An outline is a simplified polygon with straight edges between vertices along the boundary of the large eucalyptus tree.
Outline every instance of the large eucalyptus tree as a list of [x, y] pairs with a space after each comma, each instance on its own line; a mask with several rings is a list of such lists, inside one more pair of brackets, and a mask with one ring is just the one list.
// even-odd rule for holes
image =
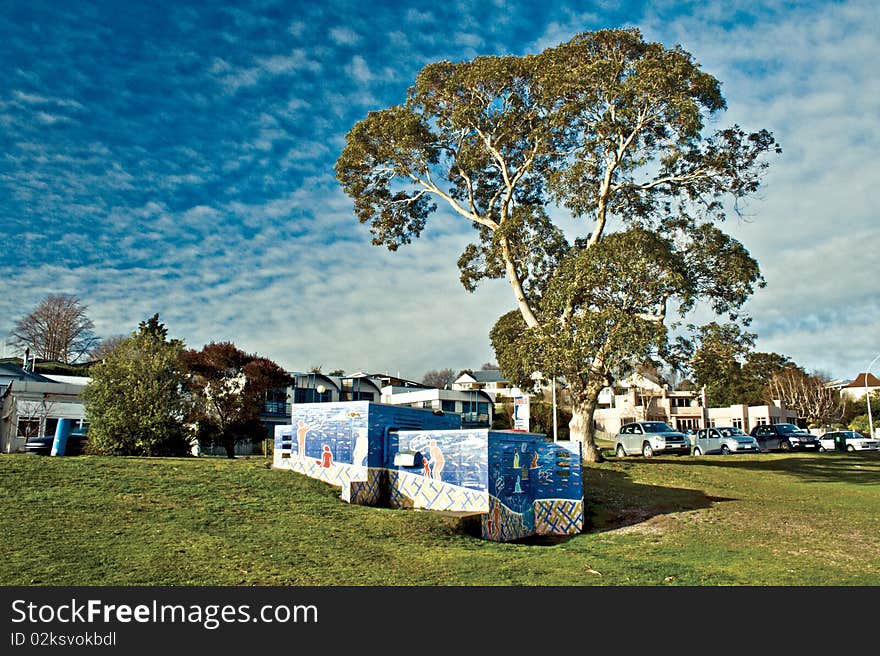
[[[481, 57], [462, 63], [438, 62], [424, 67], [403, 104], [371, 113], [351, 129], [335, 171], [361, 222], [370, 224], [374, 243], [393, 250], [419, 236], [439, 203], [477, 228], [477, 237], [459, 258], [462, 284], [471, 292], [482, 279], [507, 277], [519, 314], [503, 316], [493, 331], [493, 344], [505, 374], [522, 383], [528, 369], [566, 377], [573, 395], [572, 438], [585, 441], [585, 459], [599, 458], [593, 439], [592, 417], [599, 391], [638, 359], [665, 352], [668, 305], [685, 314], [701, 299], [719, 313], [735, 314], [761, 279], [758, 266], [742, 245], [718, 228], [729, 205], [757, 191], [766, 162], [760, 156], [779, 147], [766, 129], [749, 135], [736, 126], [704, 136], [705, 119], [726, 107], [717, 79], [702, 71], [688, 52], [645, 41], [637, 29], [581, 33], [566, 43], [534, 55]], [[584, 224], [584, 234], [570, 244], [547, 210], [567, 211]]]

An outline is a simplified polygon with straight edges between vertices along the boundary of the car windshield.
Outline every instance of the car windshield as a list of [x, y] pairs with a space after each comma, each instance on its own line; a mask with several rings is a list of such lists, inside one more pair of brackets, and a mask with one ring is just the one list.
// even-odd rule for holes
[[726, 427], [722, 428], [717, 428], [723, 437], [727, 437], [738, 436], [744, 435], [743, 431], [738, 428], [734, 427]]
[[780, 433], [795, 433], [804, 432], [800, 428], [794, 425], [790, 424], [778, 424], [777, 427]]
[[649, 433], [674, 432], [674, 429], [664, 422], [646, 422], [642, 424], [644, 430]]

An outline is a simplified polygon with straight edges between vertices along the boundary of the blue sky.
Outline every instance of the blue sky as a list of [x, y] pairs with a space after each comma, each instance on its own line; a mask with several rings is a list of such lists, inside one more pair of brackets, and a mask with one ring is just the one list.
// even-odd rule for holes
[[712, 128], [732, 124], [772, 130], [783, 147], [746, 219], [727, 226], [758, 259], [768, 284], [747, 303], [760, 349], [785, 353], [809, 369], [851, 378], [880, 351], [877, 196], [880, 101], [879, 6], [872, 0], [845, 2], [616, 2], [226, 2], [0, 2], [0, 257], [0, 333], [5, 336], [15, 321], [50, 293], [75, 293], [86, 303], [99, 335], [127, 334], [143, 319], [158, 311], [172, 333], [196, 349], [211, 340], [229, 340], [296, 370], [319, 364], [328, 369], [387, 371], [418, 379], [427, 369], [476, 367], [494, 358], [486, 335], [497, 317], [514, 306], [504, 281], [489, 283], [470, 295], [460, 286], [455, 262], [473, 230], [449, 215], [438, 214], [420, 240], [394, 254], [370, 245], [368, 229], [358, 223], [331, 170], [349, 128], [369, 111], [401, 102], [420, 67], [437, 59], [464, 60], [478, 55], [537, 52], [591, 28], [639, 26], [649, 39], [683, 46], [721, 83], [729, 107]]

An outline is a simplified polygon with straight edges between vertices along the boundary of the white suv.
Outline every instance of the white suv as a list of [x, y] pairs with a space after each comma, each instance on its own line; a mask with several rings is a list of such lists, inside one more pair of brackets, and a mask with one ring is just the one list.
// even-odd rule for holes
[[664, 422], [652, 421], [630, 423], [622, 426], [615, 439], [615, 452], [618, 457], [634, 454], [640, 454], [647, 458], [657, 454], [673, 453], [679, 455], [689, 455], [691, 446], [690, 439], [683, 433], [675, 430]]

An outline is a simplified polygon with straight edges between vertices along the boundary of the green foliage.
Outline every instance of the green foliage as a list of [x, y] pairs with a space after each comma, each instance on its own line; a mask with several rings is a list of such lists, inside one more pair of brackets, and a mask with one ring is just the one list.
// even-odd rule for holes
[[[463, 285], [471, 292], [482, 279], [508, 277], [523, 321], [505, 314], [491, 333], [503, 373], [516, 383], [536, 369], [566, 375], [577, 408], [586, 407], [614, 377], [648, 358], [676, 356], [666, 337], [666, 306], [674, 302], [682, 316], [700, 302], [734, 320], [756, 285], [763, 285], [758, 266], [744, 246], [717, 227], [729, 207], [757, 191], [767, 163], [763, 155], [781, 150], [766, 129], [749, 134], [736, 125], [704, 136], [706, 119], [725, 107], [718, 80], [701, 70], [689, 52], [644, 41], [638, 29], [586, 32], [557, 47], [524, 57], [479, 57], [469, 62], [429, 64], [419, 73], [403, 105], [372, 112], [350, 130], [335, 170], [361, 222], [370, 225], [374, 243], [393, 250], [419, 236], [439, 201], [476, 228], [477, 235], [458, 260]], [[593, 227], [586, 237], [569, 244], [546, 210], [556, 204]], [[624, 225], [619, 237], [605, 231], [612, 218]]]
[[741, 403], [742, 371], [742, 363], [747, 356], [756, 338], [756, 334], [744, 332], [738, 325], [732, 323], [722, 324], [712, 322], [696, 329], [695, 341], [697, 345], [689, 364], [697, 388], [705, 387], [709, 406], [715, 407]]
[[[849, 423], [847, 428], [858, 431], [865, 436], [870, 436], [870, 426], [867, 413], [855, 416]], [[878, 417], [880, 410], [879, 408], [876, 413], [872, 404], [872, 417], [875, 435], [880, 433], [880, 417]]]
[[745, 331], [739, 325], [732, 323], [720, 324], [712, 322], [696, 329], [693, 341], [688, 347], [694, 349], [687, 365], [697, 388], [706, 387], [708, 404], [714, 407], [738, 404], [761, 405], [768, 403], [774, 394], [769, 387], [774, 377], [788, 370], [797, 370], [806, 375], [790, 358], [781, 354], [751, 351], [756, 335]]
[[182, 358], [183, 343], [178, 340], [166, 341], [167, 330], [157, 321], [153, 324], [142, 322], [139, 331], [119, 343], [101, 362], [92, 366], [90, 373], [92, 380], [83, 393], [89, 429], [88, 448], [90, 452], [109, 455], [152, 456], [182, 455], [189, 451], [190, 445], [183, 423], [189, 411], [189, 403], [182, 390], [186, 379]]
[[[846, 396], [843, 403], [844, 409], [842, 416], [842, 423], [846, 425], [860, 415], [865, 415], [865, 424], [867, 427], [867, 398], [863, 395], [855, 401]], [[880, 419], [880, 390], [871, 391], [871, 406], [872, 418], [876, 420]]]

